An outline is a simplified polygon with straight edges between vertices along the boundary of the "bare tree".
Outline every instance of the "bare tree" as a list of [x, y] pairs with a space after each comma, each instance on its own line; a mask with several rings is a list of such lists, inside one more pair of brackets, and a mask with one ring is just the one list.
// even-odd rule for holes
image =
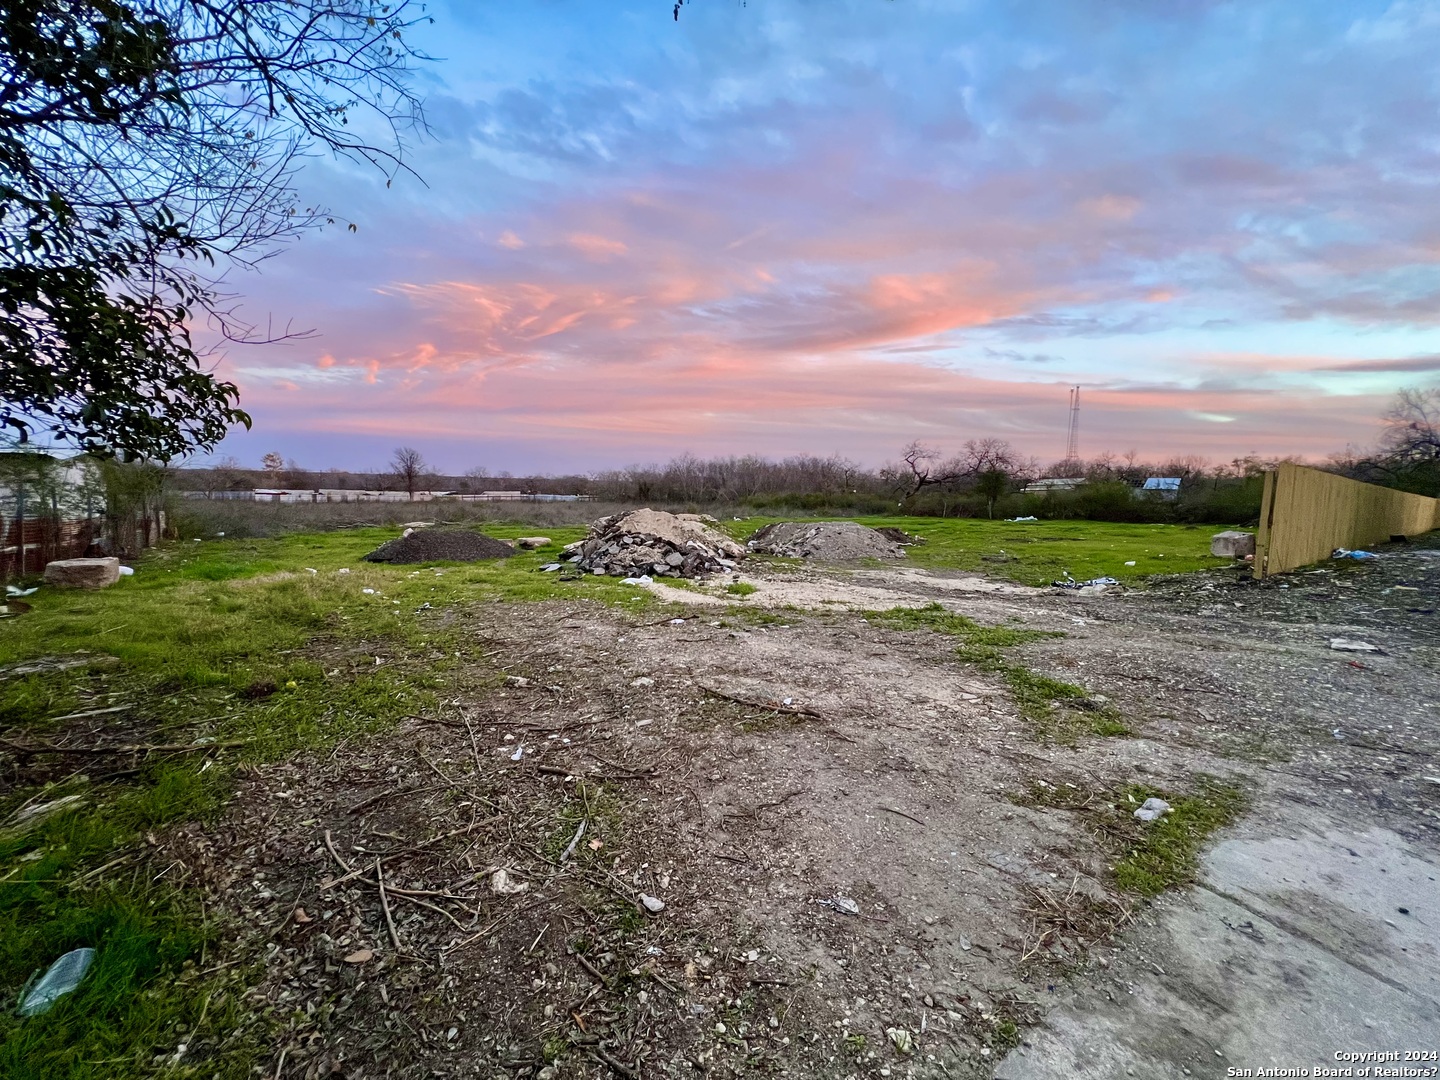
[[902, 460], [908, 472], [905, 497], [910, 499], [927, 487], [954, 487], [964, 482], [972, 483], [980, 475], [990, 472], [1009, 473], [1017, 463], [1017, 456], [1008, 443], [1001, 439], [986, 438], [966, 441], [961, 454], [942, 461], [939, 451], [917, 441], [908, 445], [902, 453]]
[[391, 472], [408, 493], [410, 501], [413, 501], [420, 481], [429, 468], [419, 451], [410, 447], [399, 447], [394, 452], [391, 465]]

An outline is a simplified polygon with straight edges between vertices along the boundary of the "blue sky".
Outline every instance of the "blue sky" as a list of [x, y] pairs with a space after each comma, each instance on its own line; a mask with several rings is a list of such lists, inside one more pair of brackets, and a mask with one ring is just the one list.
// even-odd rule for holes
[[1063, 450], [1067, 386], [1084, 386], [1082, 451], [1231, 457], [1250, 452], [1319, 456], [1373, 439], [1384, 402], [1400, 386], [1433, 382], [1440, 371], [1440, 64], [1440, 3], [966, 3], [918, 0], [693, 0], [674, 22], [668, 1], [509, 0], [440, 6], [416, 43], [439, 59], [418, 71], [431, 129], [409, 152], [422, 183], [316, 159], [301, 178], [305, 190], [360, 226], [308, 237], [255, 274], [234, 279], [250, 315], [316, 329], [305, 342], [232, 350], [224, 370], [240, 383], [257, 428], [221, 448], [249, 460], [273, 448], [312, 467], [379, 465], [404, 441], [443, 467], [585, 472], [674, 454], [835, 452], [876, 464], [916, 437], [949, 448], [968, 438], [997, 435], [1046, 460]]

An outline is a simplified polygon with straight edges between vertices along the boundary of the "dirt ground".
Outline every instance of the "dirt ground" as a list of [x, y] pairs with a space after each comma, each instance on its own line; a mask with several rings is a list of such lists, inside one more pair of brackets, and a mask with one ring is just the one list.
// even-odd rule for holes
[[[670, 588], [677, 614], [644, 620], [592, 604], [488, 605], [417, 613], [471, 636], [465, 692], [384, 738], [251, 773], [221, 827], [191, 827], [163, 841], [234, 925], [268, 943], [256, 1004], [264, 1009], [275, 1077], [891, 1076], [981, 1078], [1031, 1052], [1052, 1008], [1107, 996], [1163, 907], [1119, 892], [1108, 873], [1115, 853], [1081, 808], [1132, 782], [1185, 793], [1206, 773], [1249, 790], [1250, 812], [1232, 835], [1262, 835], [1280, 812], [1393, 834], [1418, 865], [1436, 865], [1440, 778], [1440, 551], [1413, 544], [1378, 559], [1257, 585], [1220, 571], [1085, 597], [918, 569], [747, 568], [748, 597]], [[1134, 735], [1043, 741], [1001, 681], [955, 659], [953, 637], [872, 625], [858, 611], [935, 603], [980, 622], [1064, 633], [1009, 651], [1011, 661], [1086, 688], [1084, 707], [1115, 709]], [[1412, 916], [1435, 928], [1438, 889], [1419, 875]], [[1332, 637], [1372, 643], [1375, 652], [1334, 651]], [[375, 662], [358, 654], [326, 658], [337, 666]]]

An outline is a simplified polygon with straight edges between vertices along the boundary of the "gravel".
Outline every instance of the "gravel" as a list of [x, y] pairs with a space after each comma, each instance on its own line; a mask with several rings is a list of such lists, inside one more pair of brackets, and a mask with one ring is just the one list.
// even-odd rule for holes
[[436, 561], [456, 561], [465, 562], [510, 557], [515, 551], [509, 544], [476, 531], [465, 529], [415, 529], [387, 542], [362, 557], [366, 562], [408, 564]]
[[756, 532], [747, 543], [750, 549], [760, 553], [778, 556], [797, 557], [828, 562], [838, 562], [870, 558], [903, 558], [905, 553], [901, 544], [874, 529], [849, 521], [813, 523], [781, 522], [766, 526]]

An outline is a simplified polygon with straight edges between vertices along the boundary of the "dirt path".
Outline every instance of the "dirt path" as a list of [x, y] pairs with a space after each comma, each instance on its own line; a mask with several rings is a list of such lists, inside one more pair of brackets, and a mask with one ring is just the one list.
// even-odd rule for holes
[[[1333, 941], [1346, 934], [1399, 1003], [1383, 1015], [1426, 1021], [1435, 1015], [1435, 983], [1404, 973], [1434, 960], [1439, 785], [1436, 622], [1419, 601], [1440, 586], [1440, 560], [1416, 553], [1279, 588], [1244, 587], [1218, 574], [1135, 591], [1077, 598], [904, 569], [758, 574], [759, 591], [741, 602], [670, 589], [694, 613], [645, 625], [592, 605], [489, 606], [432, 613], [474, 636], [477, 659], [468, 691], [391, 738], [261, 772], [250, 781], [225, 830], [174, 841], [232, 912], [270, 937], [267, 977], [255, 996], [273, 1008], [287, 1076], [480, 1076], [728, 1075], [980, 1077], [998, 1076], [1223, 1075], [1223, 1054], [1262, 1052], [1233, 1033], [1287, 1023], [1298, 998], [1329, 1032], [1326, 1010], [1370, 985]], [[1134, 782], [1187, 791], [1201, 772], [1237, 779], [1255, 792], [1250, 817], [1209, 856], [1206, 888], [1145, 908], [1115, 888], [1107, 871], [1114, 854], [1093, 827], [1092, 803]], [[1013, 651], [1016, 661], [1089, 690], [1088, 706], [1118, 709], [1136, 737], [1041, 743], [1000, 679], [955, 660], [953, 638], [881, 628], [848, 609], [936, 603], [985, 623], [1066, 633]], [[1336, 830], [1362, 836], [1362, 856], [1395, 874], [1380, 892], [1325, 862], [1345, 843]], [[1383, 654], [1335, 653], [1328, 639], [1369, 635]], [[1087, 1041], [1104, 1023], [1117, 1056], [1101, 1059]], [[1314, 874], [1277, 883], [1298, 854]], [[636, 906], [641, 893], [665, 904], [655, 915]], [[1407, 1033], [1400, 1022], [1361, 1050]], [[1048, 804], [1024, 798], [1036, 790], [1062, 793]]]

